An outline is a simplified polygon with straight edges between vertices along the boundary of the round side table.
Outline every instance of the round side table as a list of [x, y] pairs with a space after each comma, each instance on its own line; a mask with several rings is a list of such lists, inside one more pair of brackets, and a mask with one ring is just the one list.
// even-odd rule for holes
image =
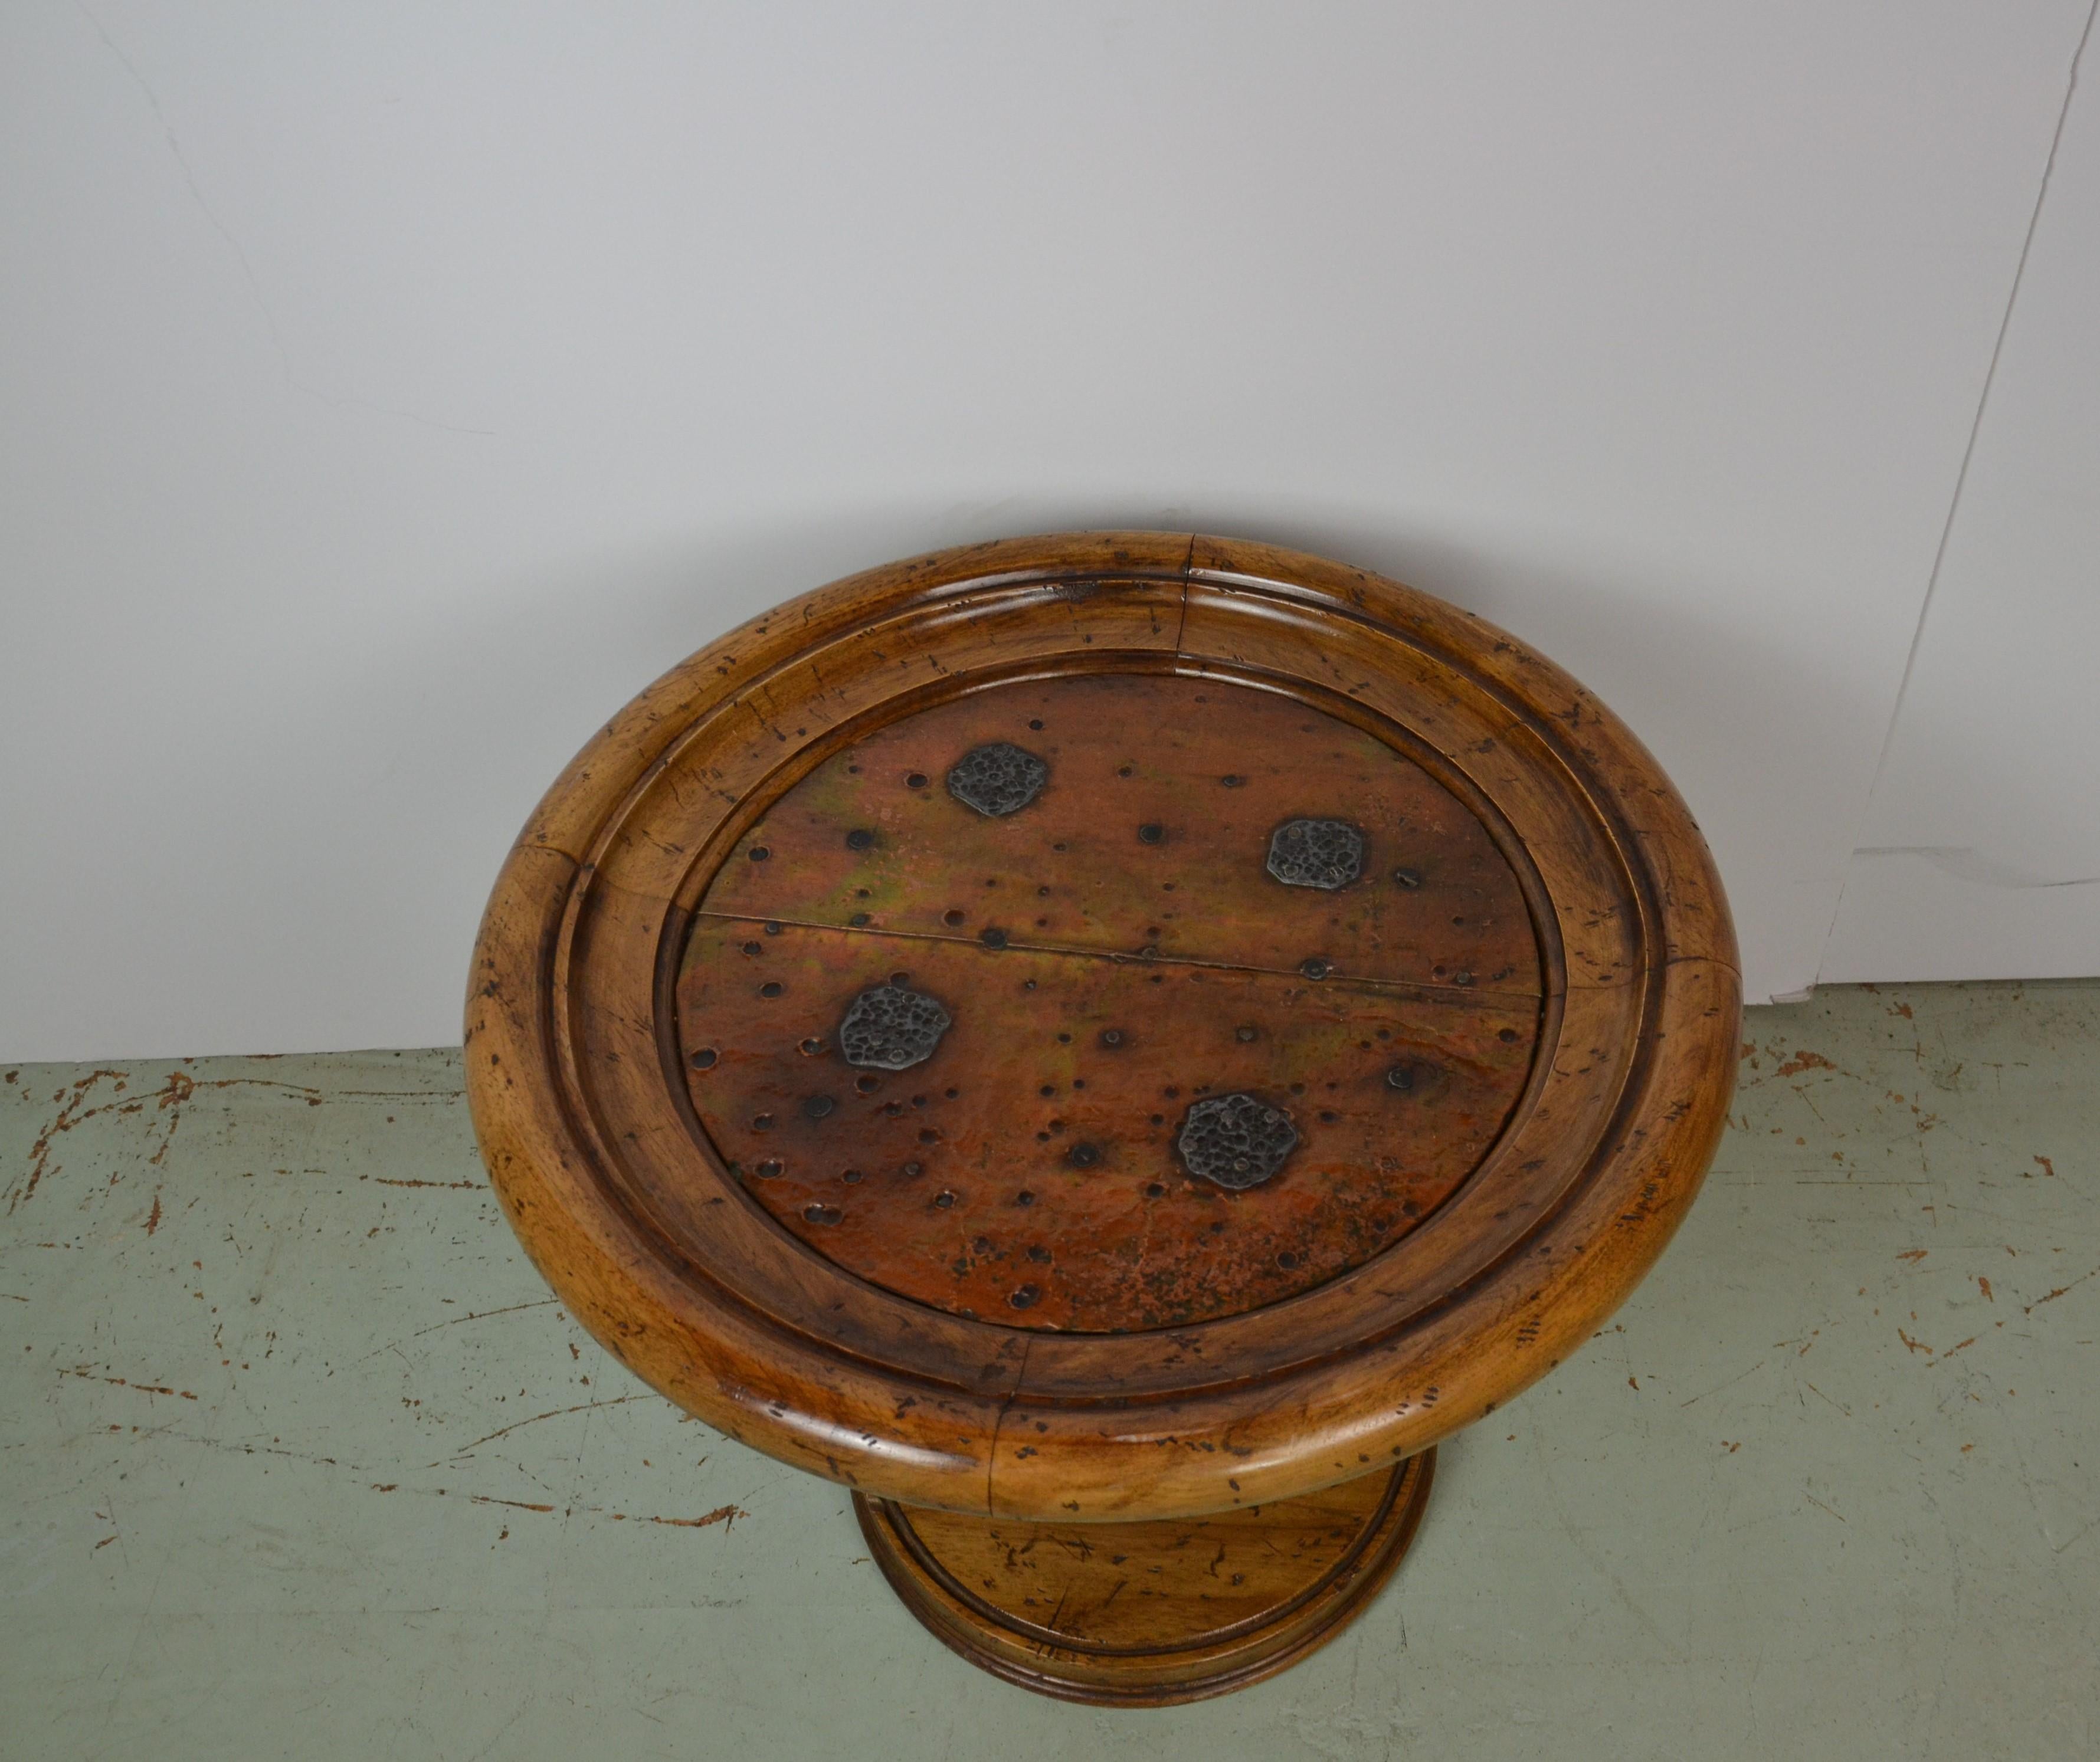
[[1105, 1704], [1165, 1703], [1229, 1690], [1280, 1669], [1339, 1632], [1396, 1566], [1423, 1515], [1437, 1439], [1493, 1411], [1586, 1340], [1648, 1269], [1694, 1196], [1723, 1125], [1739, 1033], [1737, 956], [1718, 876], [1685, 806], [1636, 738], [1573, 680], [1493, 627], [1400, 584], [1308, 555], [1185, 534], [1089, 532], [969, 547], [889, 566], [798, 598], [704, 649], [638, 697], [569, 765], [519, 837], [493, 892], [476, 950], [466, 1024], [469, 1091], [483, 1156], [510, 1222], [554, 1291], [609, 1351], [670, 1400], [753, 1447], [849, 1486], [875, 1559], [912, 1612], [964, 1657], [1028, 1688]]

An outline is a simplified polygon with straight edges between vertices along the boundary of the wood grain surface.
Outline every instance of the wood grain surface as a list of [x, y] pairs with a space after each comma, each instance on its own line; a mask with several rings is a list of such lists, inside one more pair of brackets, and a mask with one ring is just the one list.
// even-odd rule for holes
[[[1110, 1330], [1176, 1326], [1255, 1309], [1317, 1285], [1382, 1252], [1452, 1193], [1495, 1141], [1529, 1074], [1538, 1008], [1453, 1006], [1373, 988], [1219, 967], [1132, 963], [934, 940], [919, 941], [703, 918], [696, 923], [677, 992], [683, 1034], [709, 1063], [684, 1068], [701, 1125], [747, 1191], [783, 1227], [832, 1262], [902, 1297], [1013, 1326]], [[1274, 1178], [1238, 1192], [1189, 1173], [1175, 1141], [1193, 1101], [1234, 1091], [1269, 1097], [1293, 1119], [1300, 1139]], [[849, 1001], [897, 977], [951, 1004], [955, 1020], [927, 1064], [893, 1073], [854, 1070], [840, 1056], [835, 1027]]]
[[943, 1642], [980, 1667], [1037, 1692], [1104, 1705], [1166, 1705], [1233, 1691], [1286, 1668], [1340, 1632], [1391, 1575], [1408, 1548], [1428, 1499], [1434, 1451], [1390, 1469], [1289, 1501], [1207, 1518], [1098, 1526], [994, 1521], [856, 1498], [856, 1511], [874, 1557], [902, 1600]]
[[[1031, 1522], [1178, 1519], [1290, 1499], [1401, 1462], [1507, 1399], [1588, 1337], [1654, 1261], [1699, 1187], [1729, 1095], [1740, 993], [1726, 905], [1698, 832], [1655, 763], [1606, 707], [1515, 639], [1423, 594], [1324, 560], [1189, 535], [1097, 534], [1012, 541], [902, 562], [810, 594], [710, 645], [642, 694], [568, 768], [520, 836], [485, 917], [468, 1010], [470, 1090], [485, 1159], [518, 1235], [570, 1309], [638, 1373], [695, 1414], [783, 1459], [887, 1499]], [[1237, 705], [1262, 700], [1396, 791], [1388, 813], [1442, 814], [1485, 923], [1471, 945], [1431, 939], [1410, 898], [1308, 895], [1299, 923], [1242, 909], [1276, 889], [1256, 872], [1216, 884], [1215, 912], [1145, 910], [1203, 837], [1260, 837], [1271, 813], [1335, 812], [1273, 773], [1264, 796], [1161, 777], [1219, 771], [1200, 723], [1137, 747], [1137, 702], [1202, 694]], [[850, 985], [852, 929], [902, 934], [964, 1024], [995, 1005], [1029, 962], [1058, 1003], [1039, 1058], [964, 1052], [978, 1037], [953, 1028], [918, 1086], [901, 1073], [863, 1106], [798, 1049], [836, 1029], [836, 989], [788, 1036], [765, 1039], [738, 988], [764, 962], [803, 962], [795, 988]], [[1039, 871], [1039, 850], [949, 868], [921, 899], [897, 853], [933, 851], [915, 791], [847, 754], [884, 752], [928, 776], [976, 721], [1027, 710], [1029, 692], [1100, 707], [1028, 733], [1092, 769], [1069, 804], [1046, 788], [1037, 825], [1132, 860], [1074, 876]], [[1256, 1083], [1393, 1170], [1314, 1152], [1208, 1242], [1207, 1200], [1160, 1178], [1167, 1086]], [[822, 1092], [894, 1174], [912, 1160], [957, 1196], [930, 1222], [900, 1181], [895, 1211], [855, 1231], [836, 1149], [783, 1116]], [[1378, 1117], [1361, 1091], [1383, 1027], [1453, 1076], [1436, 1115]], [[1262, 1064], [1171, 1076], [1151, 1032], [1207, 1054], [1223, 1018], [1271, 1033]], [[974, 879], [1052, 889], [1045, 925], [956, 896]], [[753, 833], [810, 854], [778, 897], [750, 897]], [[1130, 1032], [1128, 1077], [1059, 1048], [1094, 1024]], [[1083, 1131], [1104, 1140], [1086, 1183], [1025, 1160]], [[1012, 1306], [1012, 1255], [1037, 1245], [1057, 1270], [1024, 1313]], [[1010, 1228], [1022, 1183], [1039, 1182], [1057, 1236]], [[1205, 985], [1246, 988], [1221, 1011], [1193, 979], [1212, 945], [1237, 951]], [[1310, 924], [1331, 976], [1293, 975]], [[1535, 965], [1512, 958], [1512, 889]], [[782, 1173], [748, 1179], [766, 1132]], [[1365, 1196], [1354, 1234], [1326, 1200]], [[1156, 848], [1127, 835], [1133, 822], [1169, 829]], [[928, 1130], [949, 1169], [910, 1154]]]
[[[1539, 1022], [1538, 948], [1516, 875], [1475, 815], [1410, 757], [1364, 731], [1273, 691], [1158, 673], [1112, 673], [1011, 683], [913, 714], [843, 749], [791, 788], [739, 839], [704, 895], [682, 959], [676, 998], [686, 1078], [707, 1138], [767, 1212], [818, 1253], [885, 1289], [961, 1315], [1030, 1328], [1114, 1331], [1183, 1325], [1273, 1304], [1371, 1258], [1433, 1210], [1478, 1164], [1503, 1126], [1529, 1074]], [[1273, 1178], [1241, 1191], [1209, 1180], [1176, 1151], [1193, 1105], [1222, 1095], [1249, 1095], [1286, 1116], [1298, 1141]], [[886, 985], [934, 999], [951, 1022], [926, 1062], [900, 1071], [854, 1068], [838, 1031], [858, 997]], [[1348, 828], [1350, 879], [1339, 885], [1286, 884], [1268, 866], [1276, 830], [1312, 819]], [[971, 753], [1025, 753], [1035, 793], [1017, 809], [988, 814], [943, 786]]]
[[[1537, 944], [1518, 879], [1485, 828], [1458, 797], [1389, 741], [1275, 690], [1169, 673], [1126, 672], [1014, 681], [896, 720], [834, 755], [771, 805], [738, 841], [704, 895], [704, 911], [923, 936], [999, 939], [1015, 945], [1298, 972], [1310, 959], [1338, 976], [1538, 996], [1541, 986]], [[1279, 884], [1264, 866], [1274, 829], [1305, 817], [1352, 822], [1365, 836], [1361, 879], [1333, 892]], [[1020, 812], [990, 817], [955, 800], [942, 779], [973, 748], [1008, 743], [1040, 757], [1048, 774], [1039, 795]]]

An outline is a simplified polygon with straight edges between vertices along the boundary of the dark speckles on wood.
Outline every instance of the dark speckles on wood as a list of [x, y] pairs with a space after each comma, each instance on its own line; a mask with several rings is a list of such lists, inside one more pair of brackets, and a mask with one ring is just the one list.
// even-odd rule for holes
[[[1414, 980], [1449, 997], [1455, 971], [1501, 973], [1498, 991], [1536, 982], [1515, 878], [1473, 817], [1416, 764], [1359, 729], [1266, 694], [1187, 678], [1110, 675], [1017, 685], [915, 712], [854, 743], [793, 786], [745, 835], [771, 860], [727, 864], [704, 896], [681, 1031], [722, 1051], [723, 1069], [689, 1081], [704, 1127], [727, 1158], [779, 1157], [787, 1172], [751, 1190], [777, 1220], [818, 1253], [877, 1284], [952, 1312], [1030, 1328], [1094, 1331], [1171, 1325], [1270, 1305], [1358, 1266], [1438, 1208], [1487, 1148], [1522, 1085], [1535, 1015], [1500, 996], [1478, 1011], [1361, 989], [1363, 980]], [[1047, 1253], [1025, 1321], [1008, 1302], [1020, 1244], [970, 1248], [1021, 1216]], [[1236, 1148], [1199, 1127], [1233, 1097], [1282, 1121], [1264, 1134], [1247, 1114]], [[1376, 851], [1382, 881], [1394, 861], [1422, 862], [1435, 879], [1421, 890], [1359, 887]], [[718, 989], [708, 948], [749, 945], [741, 993]], [[1396, 1061], [1462, 1074], [1401, 1098], [1386, 1079]], [[891, 1076], [939, 1058], [940, 1081], [915, 1095]], [[854, 1195], [841, 1222], [815, 1227], [804, 1208], [841, 1202]], [[863, 1073], [827, 1082], [821, 1069], [833, 1057]], [[785, 987], [770, 1003], [749, 1000], [758, 980]], [[1180, 1146], [1191, 1104], [1208, 1102], [1195, 1132]], [[839, 1098], [831, 1115], [810, 1111], [813, 1090]]]
[[[1315, 989], [1295, 976], [1123, 961], [1013, 946], [995, 954], [953, 932], [909, 942], [790, 923], [766, 947], [787, 995], [770, 1006], [751, 1001], [739, 923], [704, 917], [694, 927], [678, 992], [681, 1032], [692, 1046], [726, 1049], [717, 1069], [690, 1073], [688, 1090], [703, 1128], [726, 1160], [780, 1159], [786, 1173], [750, 1191], [785, 1228], [860, 1278], [936, 1307], [1016, 1326], [1091, 1332], [1169, 1326], [1260, 1307], [1320, 1285], [1378, 1253], [1440, 1206], [1491, 1143], [1530, 1068], [1531, 1011], [1498, 1002], [1413, 1002], [1339, 976]], [[1289, 1110], [1303, 1139], [1275, 1178], [1235, 1192], [1194, 1174], [1175, 1145], [1190, 1103], [1240, 1092]], [[931, 1065], [850, 1068], [841, 1046], [840, 1002], [898, 989], [898, 976], [955, 1015]], [[1042, 1295], [1022, 1320], [1006, 1302], [1017, 1257], [1030, 1244], [1055, 1255], [1031, 1274]], [[1403, 1095], [1385, 1081], [1395, 1064], [1450, 1075]], [[846, 1204], [842, 1223], [817, 1229], [802, 1215], [808, 1204]], [[833, 1112], [812, 1119], [808, 1103], [818, 1094], [836, 1099]], [[1000, 1244], [995, 1253], [968, 1246], [979, 1234]], [[1026, 1243], [1004, 1240], [1026, 1218]]]
[[[1355, 977], [1423, 984], [1440, 964], [1503, 993], [1538, 993], [1538, 949], [1515, 874], [1478, 818], [1423, 764], [1373, 733], [1275, 696], [1201, 680], [1114, 673], [1004, 685], [912, 713], [869, 733], [818, 765], [765, 811], [739, 848], [766, 847], [770, 861], [729, 863], [708, 887], [703, 909], [743, 918], [874, 930], [890, 937], [1002, 928], [1013, 945], [1085, 949], [1118, 955], [1290, 969], [1315, 952]], [[1040, 795], [1010, 814], [988, 813], [963, 798], [1006, 807], [992, 769], [973, 782], [968, 755], [1009, 747], [1041, 762], [1048, 778]], [[1286, 886], [1267, 865], [1281, 828], [1332, 826], [1340, 832], [1286, 834], [1277, 861], [1304, 884]], [[1352, 885], [1321, 886], [1348, 873], [1346, 844], [1360, 834], [1361, 873]], [[1412, 890], [1389, 879], [1396, 862], [1427, 878]], [[962, 795], [931, 786], [952, 771]]]

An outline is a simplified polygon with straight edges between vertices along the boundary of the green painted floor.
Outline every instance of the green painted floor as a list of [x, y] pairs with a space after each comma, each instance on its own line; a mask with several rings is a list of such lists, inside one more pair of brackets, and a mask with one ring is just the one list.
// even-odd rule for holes
[[479, 1170], [452, 1051], [18, 1068], [0, 1093], [0, 1754], [8, 1758], [1594, 1758], [2090, 1759], [2100, 1739], [2100, 983], [1842, 989], [1751, 1014], [1734, 1124], [1699, 1207], [1659, 1269], [1585, 1355], [1445, 1449], [1416, 1548], [1370, 1612], [1329, 1650], [1266, 1685], [1191, 1708], [1113, 1714], [1043, 1701], [977, 1674], [919, 1630], [869, 1565], [842, 1492], [729, 1443], [640, 1387], [567, 1321], [515, 1247]]

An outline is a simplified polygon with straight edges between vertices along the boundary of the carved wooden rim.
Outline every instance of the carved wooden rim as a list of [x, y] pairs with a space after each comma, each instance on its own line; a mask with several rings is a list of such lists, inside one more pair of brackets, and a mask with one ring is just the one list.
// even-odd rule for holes
[[1381, 1500], [1346, 1553], [1315, 1579], [1258, 1614], [1182, 1641], [1151, 1645], [1101, 1645], [1022, 1620], [973, 1593], [917, 1535], [908, 1506], [855, 1496], [855, 1514], [874, 1559], [898, 1598], [936, 1637], [960, 1657], [1003, 1680], [1046, 1695], [1098, 1705], [1154, 1706], [1176, 1704], [1227, 1694], [1277, 1674], [1339, 1636], [1386, 1584], [1410, 1549], [1432, 1491], [1436, 1453], [1433, 1449], [1387, 1471]]
[[[1301, 1494], [1419, 1451], [1548, 1370], [1625, 1297], [1666, 1242], [1711, 1157], [1732, 1081], [1740, 998], [1732, 935], [1713, 866], [1683, 804], [1639, 743], [1579, 685], [1489, 625], [1395, 583], [1301, 554], [1183, 535], [1098, 534], [1010, 541], [902, 562], [806, 595], [708, 646], [643, 693], [568, 767], [514, 848], [484, 918], [468, 1015], [470, 1100], [497, 1192], [527, 1248], [563, 1300], [613, 1352], [671, 1399], [754, 1446], [883, 1497], [1002, 1515], [1068, 1520], [1188, 1515]], [[1412, 1234], [1356, 1271], [1279, 1305], [1193, 1326], [1128, 1336], [1028, 1333], [933, 1310], [865, 1284], [815, 1257], [752, 1205], [698, 1134], [678, 1073], [669, 990], [694, 903], [728, 848], [785, 787], [866, 727], [1001, 680], [1101, 669], [1176, 670], [1288, 692], [1403, 745], [1480, 811], [1522, 877], [1540, 936], [1546, 993], [1538, 1064], [1511, 1124], [1480, 1169]]]
[[[978, 1596], [957, 1578], [920, 1536], [911, 1522], [911, 1508], [885, 1500], [878, 1505], [862, 1500], [858, 1514], [864, 1533], [873, 1541], [885, 1531], [900, 1563], [908, 1561], [924, 1587], [983, 1626], [1002, 1630], [1022, 1643], [1067, 1650], [1103, 1659], [1154, 1658], [1191, 1649], [1171, 1641], [1140, 1645], [1111, 1645], [1080, 1641], [1053, 1628], [1025, 1620]], [[1216, 1627], [1202, 1636], [1203, 1648], [1225, 1647], [1279, 1626], [1316, 1601], [1359, 1579], [1364, 1566], [1379, 1560], [1401, 1516], [1417, 1516], [1426, 1499], [1435, 1457], [1433, 1448], [1389, 1471], [1379, 1504], [1348, 1548], [1318, 1575], [1291, 1593], [1239, 1622]], [[1376, 1588], [1376, 1578], [1365, 1589]]]

